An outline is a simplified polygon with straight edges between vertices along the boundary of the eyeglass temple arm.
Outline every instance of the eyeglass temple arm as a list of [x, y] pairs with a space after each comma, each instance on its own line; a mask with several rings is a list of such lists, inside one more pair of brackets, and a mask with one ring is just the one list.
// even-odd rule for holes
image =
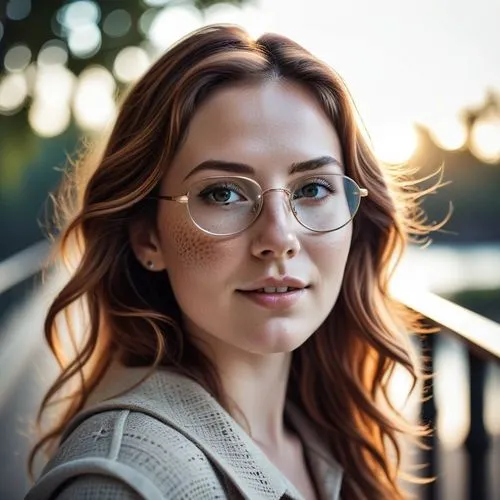
[[367, 197], [368, 195], [368, 190], [365, 188], [359, 188], [360, 196], [363, 197]]

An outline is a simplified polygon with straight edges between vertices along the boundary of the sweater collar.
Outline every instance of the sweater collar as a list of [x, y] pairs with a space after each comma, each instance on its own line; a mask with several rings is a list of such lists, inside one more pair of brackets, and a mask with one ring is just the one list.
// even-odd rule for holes
[[[122, 393], [139, 381], [147, 374], [149, 369], [119, 367], [112, 368], [93, 393], [83, 412], [74, 419], [65, 435], [91, 414], [112, 409], [123, 408], [148, 414], [174, 428], [198, 446], [212, 462], [230, 481], [245, 499], [259, 498], [264, 499], [289, 498], [293, 500], [303, 500], [303, 496], [248, 435], [244, 430], [202, 386], [185, 376], [162, 369], [158, 369], [136, 387]], [[315, 480], [319, 487], [321, 497], [330, 500], [338, 499], [342, 478], [342, 469], [325, 448], [307, 419], [297, 407], [288, 402], [284, 411], [301, 440]]]

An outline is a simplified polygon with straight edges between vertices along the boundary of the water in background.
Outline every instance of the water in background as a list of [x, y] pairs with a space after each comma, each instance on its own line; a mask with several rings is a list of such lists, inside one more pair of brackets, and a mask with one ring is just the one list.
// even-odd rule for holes
[[447, 294], [462, 291], [466, 289], [481, 289], [500, 288], [500, 244], [479, 244], [481, 245], [460, 246], [432, 245], [426, 248], [412, 246], [408, 249], [404, 259], [401, 264], [401, 272], [408, 276], [413, 285], [440, 294], [445, 293]]

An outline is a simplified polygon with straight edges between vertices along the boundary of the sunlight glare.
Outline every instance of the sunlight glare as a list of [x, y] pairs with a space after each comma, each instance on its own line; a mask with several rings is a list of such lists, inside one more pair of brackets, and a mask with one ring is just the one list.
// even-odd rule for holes
[[391, 122], [372, 127], [370, 131], [374, 150], [379, 159], [388, 164], [399, 164], [408, 161], [414, 153], [417, 147], [417, 136], [415, 128], [410, 124], [404, 124], [395, 122]]
[[495, 163], [500, 161], [500, 116], [491, 113], [478, 120], [474, 125], [471, 134], [471, 149], [472, 153], [482, 160], [489, 163]]

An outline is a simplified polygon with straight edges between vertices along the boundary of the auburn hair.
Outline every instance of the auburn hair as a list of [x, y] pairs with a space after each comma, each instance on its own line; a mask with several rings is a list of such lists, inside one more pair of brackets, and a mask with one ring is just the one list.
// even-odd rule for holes
[[[399, 477], [401, 454], [400, 436], [423, 437], [428, 431], [422, 426], [408, 422], [391, 403], [387, 389], [394, 370], [399, 365], [411, 374], [414, 388], [421, 375], [417, 356], [411, 346], [410, 334], [421, 331], [420, 318], [390, 296], [388, 286], [394, 266], [410, 238], [426, 235], [425, 217], [419, 206], [420, 192], [409, 169], [385, 166], [374, 156], [348, 90], [338, 74], [294, 41], [276, 34], [265, 34], [254, 41], [242, 28], [229, 25], [211, 25], [195, 31], [168, 50], [127, 93], [121, 103], [118, 117], [101, 151], [88, 152], [66, 175], [57, 202], [60, 232], [53, 250], [55, 259], [68, 265], [70, 277], [49, 308], [44, 326], [46, 339], [62, 370], [40, 404], [38, 422], [56, 402], [66, 402], [52, 426], [36, 443], [29, 458], [30, 471], [40, 450], [52, 452], [68, 421], [80, 410], [114, 358], [128, 366], [168, 367], [201, 382], [225, 408], [229, 407], [213, 364], [190, 340], [182, 326], [181, 315], [166, 273], [150, 273], [136, 260], [129, 241], [130, 222], [144, 217], [154, 219], [157, 206], [152, 196], [185, 137], [189, 123], [201, 103], [220, 88], [238, 84], [285, 80], [307, 89], [319, 103], [339, 136], [345, 164], [345, 173], [369, 191], [353, 221], [353, 236], [339, 298], [321, 328], [293, 353], [288, 396], [308, 416], [344, 471], [341, 498], [352, 500], [382, 500], [404, 498]], [[75, 306], [84, 309], [85, 331], [80, 335], [82, 319], [75, 325]], [[68, 356], [64, 349], [64, 335], [69, 335], [72, 353]]]

